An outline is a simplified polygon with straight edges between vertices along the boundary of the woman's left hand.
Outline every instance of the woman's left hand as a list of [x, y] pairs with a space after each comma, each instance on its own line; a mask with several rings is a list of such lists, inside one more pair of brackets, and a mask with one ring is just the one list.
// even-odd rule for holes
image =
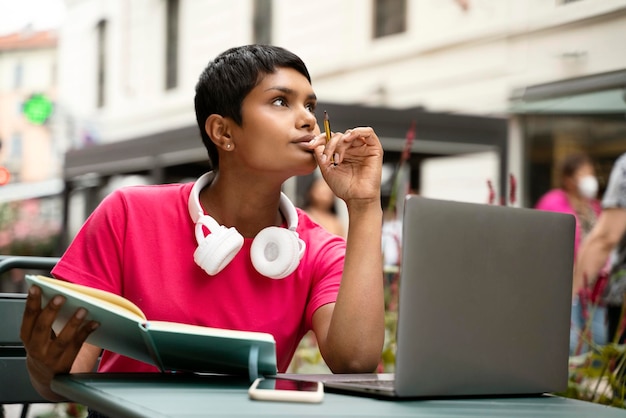
[[314, 143], [324, 143], [315, 147], [314, 154], [322, 175], [336, 196], [348, 203], [354, 200], [363, 200], [380, 199], [380, 189], [382, 166], [383, 150], [378, 137], [371, 127], [357, 127], [341, 133], [333, 133], [330, 141], [326, 143], [324, 134], [319, 135]]

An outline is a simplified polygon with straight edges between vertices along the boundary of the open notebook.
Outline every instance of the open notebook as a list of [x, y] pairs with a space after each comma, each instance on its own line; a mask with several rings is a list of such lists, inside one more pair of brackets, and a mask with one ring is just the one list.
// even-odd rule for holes
[[353, 391], [384, 397], [432, 397], [537, 394], [564, 390], [567, 386], [569, 334], [575, 219], [570, 215], [534, 210], [429, 199], [417, 196], [406, 198], [403, 222], [403, 253], [400, 281], [395, 375], [330, 375], [321, 378], [327, 390]]

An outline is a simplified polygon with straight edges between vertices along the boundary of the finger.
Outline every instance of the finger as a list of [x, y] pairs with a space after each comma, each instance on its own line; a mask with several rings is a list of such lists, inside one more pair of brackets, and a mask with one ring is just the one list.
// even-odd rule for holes
[[[365, 144], [374, 146], [381, 144], [377, 136], [374, 131], [371, 127], [357, 127], [352, 129], [347, 130], [344, 134], [343, 142], [348, 142], [353, 143], [358, 140]], [[359, 146], [361, 144], [355, 144], [355, 146]]]
[[98, 328], [99, 324], [94, 321], [86, 321], [83, 319], [79, 326], [72, 330], [67, 327], [61, 332], [51, 348], [51, 355], [56, 361], [58, 367], [65, 372], [70, 370], [76, 358], [87, 338]]
[[71, 355], [72, 364], [89, 336], [99, 328], [100, 324], [95, 321], [87, 321], [83, 325], [78, 331], [74, 339], [73, 351]]
[[[361, 136], [363, 129], [350, 129], [343, 133], [337, 133], [333, 134], [331, 141], [327, 147], [326, 154], [332, 157], [332, 161], [336, 167], [344, 161], [346, 152], [348, 148], [356, 146], [362, 146], [364, 141], [357, 141]], [[365, 134], [370, 135], [366, 131]]]
[[333, 156], [332, 150], [334, 149], [333, 140], [327, 142], [325, 134], [321, 134], [309, 143], [311, 145], [314, 155], [319, 166], [327, 166], [332, 164]]
[[65, 302], [65, 298], [60, 295], [55, 295], [39, 314], [32, 328], [32, 332], [30, 338], [30, 346], [35, 347], [47, 347], [51, 338], [51, 333], [52, 325], [57, 316], [59, 311]]
[[41, 310], [41, 291], [39, 287], [35, 286], [31, 286], [28, 291], [20, 331], [20, 339], [26, 344], [30, 341], [34, 325]]
[[92, 333], [98, 329], [100, 325], [98, 322], [91, 320], [82, 326], [77, 334], [78, 339], [76, 340], [81, 343], [78, 345], [82, 346], [82, 345]]
[[[87, 315], [87, 310], [83, 308], [79, 308], [69, 319], [63, 328], [58, 334], [48, 349], [48, 357], [55, 360], [61, 357], [65, 351], [69, 349], [73, 344], [79, 329], [80, 329]], [[82, 340], [79, 344], [82, 345]]]
[[382, 151], [382, 146], [378, 137], [372, 128], [368, 127], [358, 127], [356, 128], [350, 129], [345, 132], [338, 147], [340, 151], [340, 162], [346, 158], [347, 153], [353, 154], [351, 149], [360, 149], [358, 156], [359, 155], [366, 155], [362, 153], [366, 153], [369, 155], [378, 151]]
[[[343, 133], [332, 133], [331, 140], [326, 142], [321, 154], [317, 154], [318, 158], [318, 164], [323, 165], [334, 165], [336, 166], [344, 161], [345, 150], [350, 147], [357, 147], [365, 145], [380, 147], [380, 142], [372, 127], [357, 127], [346, 131]], [[322, 134], [320, 138], [326, 138]]]
[[308, 144], [312, 149], [326, 144], [326, 138], [324, 133], [320, 134], [318, 133]]
[[332, 164], [331, 160], [325, 152], [325, 148], [324, 146], [320, 146], [314, 149], [314, 155], [318, 165], [321, 167], [325, 167]]
[[315, 136], [308, 144], [308, 145], [314, 156], [319, 166], [322, 164], [321, 158], [326, 142], [326, 138], [324, 133]]
[[324, 160], [328, 165], [332, 165], [337, 166], [341, 161], [341, 151], [343, 134], [336, 132], [331, 133], [331, 137], [330, 141], [326, 142], [323, 152], [324, 156]]
[[326, 137], [324, 133], [318, 134], [311, 140], [307, 144], [308, 148], [312, 151], [318, 160], [322, 153], [326, 144]]

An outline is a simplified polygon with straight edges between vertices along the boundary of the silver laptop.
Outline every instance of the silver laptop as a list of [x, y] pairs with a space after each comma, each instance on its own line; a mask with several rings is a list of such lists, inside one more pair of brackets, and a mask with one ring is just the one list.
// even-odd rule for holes
[[538, 394], [565, 390], [567, 386], [571, 297], [575, 221], [573, 216], [536, 210], [447, 201], [411, 196], [406, 199], [403, 224], [403, 253], [400, 281], [395, 375], [387, 375], [329, 376], [323, 381], [328, 390], [353, 391], [384, 397], [437, 397]]

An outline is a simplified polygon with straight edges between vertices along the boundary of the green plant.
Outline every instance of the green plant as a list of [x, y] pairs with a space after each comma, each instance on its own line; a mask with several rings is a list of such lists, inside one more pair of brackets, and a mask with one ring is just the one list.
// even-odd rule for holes
[[[626, 312], [626, 298], [624, 298], [620, 318], [621, 318], [618, 330], [612, 341], [604, 345], [595, 345], [590, 335], [591, 319], [587, 321], [584, 329], [580, 332], [578, 346], [579, 347], [586, 343], [591, 348], [588, 352], [570, 357], [568, 386], [566, 391], [557, 395], [626, 409], [626, 344], [617, 344], [626, 324], [625, 318]], [[589, 292], [583, 291], [579, 296], [589, 302]], [[591, 310], [596, 309], [590, 303]]]

